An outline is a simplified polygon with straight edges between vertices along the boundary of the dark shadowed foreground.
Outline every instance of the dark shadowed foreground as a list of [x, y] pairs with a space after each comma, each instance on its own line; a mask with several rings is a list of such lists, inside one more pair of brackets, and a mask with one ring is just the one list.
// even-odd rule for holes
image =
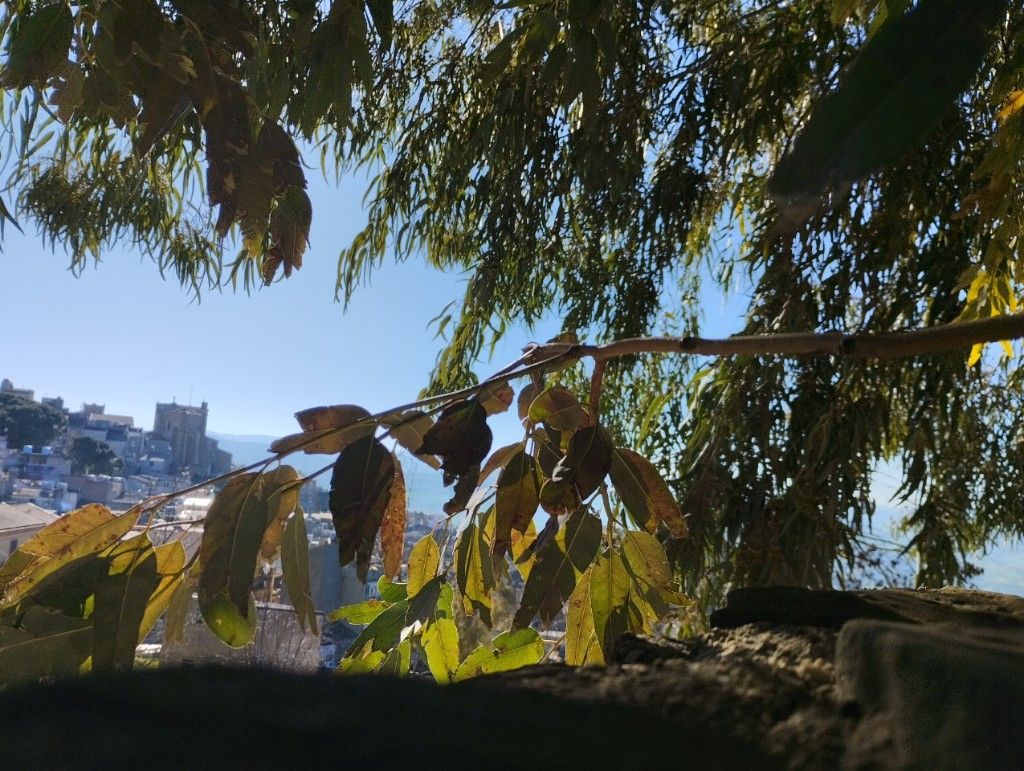
[[1020, 768], [1024, 752], [1024, 598], [963, 590], [836, 592], [754, 588], [731, 593], [728, 605], [711, 617], [716, 629], [685, 642], [627, 635], [618, 638], [609, 667], [580, 670], [558, 665], [540, 665], [444, 688], [414, 679], [311, 677], [257, 670], [175, 669], [107, 678], [89, 677], [0, 693], [0, 765], [16, 757], [19, 768], [159, 766], [277, 766], [366, 765], [370, 767], [601, 768]]

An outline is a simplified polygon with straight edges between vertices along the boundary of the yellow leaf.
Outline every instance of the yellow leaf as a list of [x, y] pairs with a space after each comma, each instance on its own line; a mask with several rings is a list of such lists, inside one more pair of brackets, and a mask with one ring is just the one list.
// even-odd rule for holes
[[1011, 343], [1007, 340], [1001, 340], [1000, 344], [1006, 357], [1012, 358], [1013, 354], [1013, 348]]
[[982, 343], [978, 343], [973, 346], [969, 356], [967, 366], [970, 367], [975, 365], [980, 359], [984, 346]]
[[1010, 93], [1004, 106], [1001, 108], [996, 117], [998, 122], [1003, 123], [1024, 108], [1024, 90], [1017, 90]]

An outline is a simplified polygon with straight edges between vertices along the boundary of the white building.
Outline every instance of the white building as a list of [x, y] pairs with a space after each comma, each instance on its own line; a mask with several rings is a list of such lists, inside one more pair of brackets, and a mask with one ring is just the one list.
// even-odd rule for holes
[[4, 562], [16, 549], [40, 530], [58, 519], [57, 515], [30, 503], [14, 504], [0, 503], [0, 563]]

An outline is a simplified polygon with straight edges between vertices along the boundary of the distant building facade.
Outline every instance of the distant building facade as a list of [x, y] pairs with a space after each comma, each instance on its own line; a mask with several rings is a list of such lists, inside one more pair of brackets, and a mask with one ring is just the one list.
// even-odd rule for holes
[[4, 562], [16, 549], [40, 530], [58, 519], [57, 515], [51, 513], [40, 507], [30, 503], [16, 504], [0, 503], [0, 563]]
[[34, 391], [30, 389], [26, 389], [16, 388], [11, 380], [5, 378], [0, 381], [0, 394], [8, 394], [25, 399], [29, 401], [34, 401]]
[[167, 440], [172, 448], [171, 471], [191, 469], [201, 474], [209, 465], [206, 431], [208, 412], [208, 404], [204, 402], [198, 407], [173, 403], [157, 403], [155, 412], [153, 432]]

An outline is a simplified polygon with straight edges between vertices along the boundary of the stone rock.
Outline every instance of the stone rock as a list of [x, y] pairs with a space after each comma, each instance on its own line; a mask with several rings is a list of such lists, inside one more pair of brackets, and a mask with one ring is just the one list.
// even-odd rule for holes
[[837, 641], [836, 662], [840, 696], [857, 702], [866, 713], [849, 741], [844, 764], [848, 768], [901, 767], [976, 769], [1024, 768], [1024, 631], [1000, 631], [959, 626], [920, 626], [871, 620], [855, 620], [844, 626]]
[[712, 613], [710, 619], [712, 627], [729, 628], [760, 622], [783, 625], [824, 627], [839, 630], [846, 622], [856, 619], [870, 619], [919, 624], [954, 624], [1007, 629], [1024, 629], [1024, 598], [1008, 595], [949, 587], [936, 590], [885, 589], [848, 592], [807, 589], [796, 587], [750, 587], [728, 592], [726, 606]]

